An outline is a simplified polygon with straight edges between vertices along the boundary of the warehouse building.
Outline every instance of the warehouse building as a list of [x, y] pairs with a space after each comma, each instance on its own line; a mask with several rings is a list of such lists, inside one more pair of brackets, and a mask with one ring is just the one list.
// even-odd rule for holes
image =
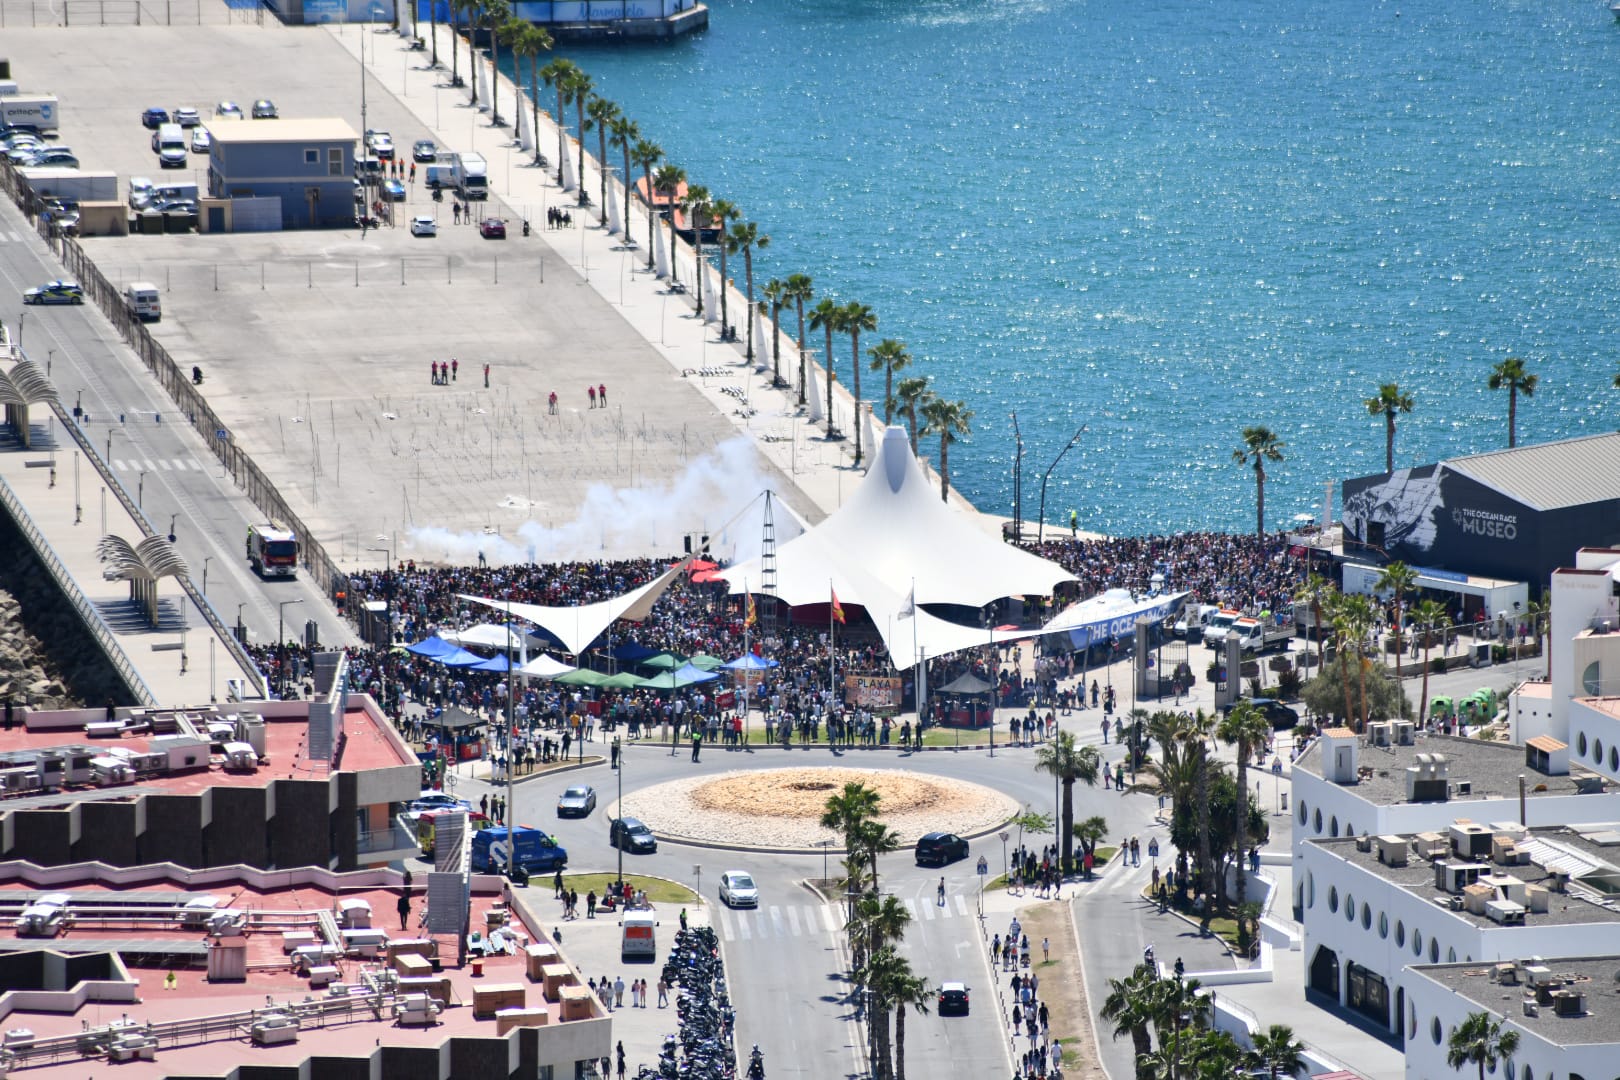
[[207, 232], [248, 231], [351, 226], [355, 220], [353, 180], [358, 136], [345, 120], [332, 118], [221, 122], [212, 126], [207, 189], [211, 201], [204, 205], [202, 227]]

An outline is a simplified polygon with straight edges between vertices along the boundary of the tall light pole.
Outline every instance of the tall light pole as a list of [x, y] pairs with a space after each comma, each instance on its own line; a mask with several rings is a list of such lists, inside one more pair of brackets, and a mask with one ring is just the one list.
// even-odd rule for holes
[[1020, 542], [1022, 538], [1021, 478], [1022, 466], [1023, 444], [1015, 410], [1009, 415], [1014, 428], [1015, 438], [1014, 491], [1014, 505], [1013, 538], [1015, 543]]
[[206, 599], [207, 583], [207, 579], [209, 566], [212, 556], [204, 558], [204, 563], [202, 581], [202, 591]]
[[137, 502], [138, 510], [144, 510], [143, 502], [144, 490], [144, 478], [147, 472], [140, 470], [138, 478], [138, 483]]
[[1068, 451], [1076, 445], [1087, 429], [1083, 423], [1077, 432], [1058, 454], [1043, 476], [1041, 487], [1037, 544], [1041, 543], [1044, 535], [1044, 512], [1047, 483], [1051, 474]]
[[286, 606], [293, 604], [301, 604], [305, 601], [301, 598], [278, 602], [278, 647], [280, 654], [280, 665], [278, 675], [278, 697], [284, 699], [285, 691], [287, 660], [287, 653], [284, 634], [284, 611]]
[[[619, 751], [615, 756], [617, 762], [618, 802], [619, 818], [624, 818], [622, 802], [623, 795], [624, 747], [620, 744]], [[623, 884], [623, 850], [624, 846], [622, 842], [617, 845], [618, 867], [617, 882], [622, 892]], [[615, 733], [614, 743], [619, 745], [619, 737]]]

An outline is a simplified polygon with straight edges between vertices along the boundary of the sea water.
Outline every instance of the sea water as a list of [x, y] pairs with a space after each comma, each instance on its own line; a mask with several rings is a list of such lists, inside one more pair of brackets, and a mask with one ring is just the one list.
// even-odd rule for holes
[[[562, 48], [697, 183], [734, 202], [772, 238], [755, 265], [756, 282], [808, 272], [821, 295], [868, 304], [879, 317], [862, 350], [888, 335], [904, 340], [936, 391], [973, 409], [972, 434], [949, 454], [953, 483], [985, 511], [1012, 513], [1015, 410], [1024, 438], [1024, 514], [1035, 517], [1043, 472], [1082, 423], [1082, 440], [1050, 476], [1046, 517], [1112, 533], [1254, 527], [1254, 476], [1232, 458], [1244, 426], [1267, 425], [1285, 442], [1285, 461], [1267, 466], [1267, 527], [1282, 527], [1297, 513], [1320, 513], [1327, 482], [1383, 470], [1384, 428], [1361, 404], [1388, 380], [1415, 396], [1416, 411], [1399, 419], [1397, 466], [1506, 447], [1507, 395], [1485, 388], [1491, 365], [1517, 355], [1542, 381], [1517, 414], [1521, 443], [1614, 430], [1620, 413], [1613, 325], [1620, 299], [1616, 166], [1620, 31], [1604, 0], [1485, 0], [1465, 6], [1328, 0], [711, 0], [710, 29], [670, 44]], [[834, 338], [840, 380], [849, 381], [849, 340]], [[881, 404], [882, 375], [863, 373], [863, 397]]]

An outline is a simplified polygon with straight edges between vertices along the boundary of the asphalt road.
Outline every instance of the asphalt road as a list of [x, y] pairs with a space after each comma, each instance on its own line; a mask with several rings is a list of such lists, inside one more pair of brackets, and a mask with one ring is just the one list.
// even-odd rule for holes
[[[252, 642], [274, 642], [283, 611], [287, 635], [301, 635], [305, 620], [316, 621], [322, 643], [350, 643], [355, 635], [307, 579], [263, 581], [247, 566], [242, 542], [249, 524], [263, 521], [262, 515], [220, 470], [196, 431], [178, 414], [172, 401], [93, 305], [25, 307], [20, 298], [25, 289], [63, 275], [61, 267], [13, 205], [0, 206], [0, 316], [19, 339], [28, 358], [46, 366], [68, 411], [79, 405], [89, 417], [83, 426], [92, 444], [105, 454], [110, 444], [113, 477], [136, 499], [155, 532], [168, 534], [170, 527], [198, 585], [227, 626], [241, 618]], [[87, 508], [97, 505], [97, 498], [86, 495]]]
[[[857, 1077], [865, 1074], [865, 1028], [855, 1026], [839, 910], [823, 903], [801, 883], [823, 875], [823, 856], [727, 851], [684, 845], [661, 838], [657, 853], [624, 857], [625, 869], [699, 885], [711, 908], [739, 1007], [738, 1046], [761, 1045], [772, 1077]], [[917, 972], [933, 984], [954, 980], [985, 989], [968, 1017], [908, 1016], [907, 1069], [914, 1075], [1006, 1076], [1011, 1068], [989, 987], [977, 902], [976, 859], [984, 855], [993, 875], [1002, 872], [1005, 849], [1017, 842], [1015, 829], [1006, 846], [995, 833], [972, 841], [970, 858], [942, 869], [916, 867], [905, 850], [880, 862], [880, 887], [902, 899], [914, 915], [902, 948]], [[671, 757], [668, 748], [637, 744], [628, 748], [625, 793], [690, 774], [822, 764], [912, 770], [987, 785], [1038, 811], [1053, 811], [1055, 791], [1051, 778], [1034, 771], [1031, 749], [998, 749], [994, 758], [982, 752], [931, 752], [907, 759], [893, 752], [849, 752], [837, 757], [825, 750], [708, 752], [696, 767], [684, 752]], [[571, 871], [617, 871], [618, 853], [608, 845], [606, 808], [619, 796], [619, 776], [605, 766], [517, 783], [513, 819], [553, 831], [569, 851]], [[1153, 835], [1154, 799], [1077, 786], [1075, 818], [1103, 815], [1115, 837]], [[748, 870], [761, 888], [758, 911], [730, 911], [718, 903], [719, 874], [728, 869]], [[586, 819], [558, 820], [554, 802], [564, 787], [580, 783], [593, 784], [600, 798], [597, 810]], [[1066, 719], [1085, 742], [1100, 743], [1091, 712]], [[457, 792], [475, 801], [491, 786], [463, 780]], [[946, 878], [947, 904], [939, 907], [935, 892], [941, 875]], [[1107, 875], [1082, 889], [1118, 888]], [[827, 865], [836, 874], [838, 852], [832, 851]], [[1038, 836], [1025, 838], [1034, 847], [1050, 840]], [[1120, 752], [1110, 744], [1104, 752], [1112, 761]], [[1121, 929], [1121, 942], [1135, 940]]]

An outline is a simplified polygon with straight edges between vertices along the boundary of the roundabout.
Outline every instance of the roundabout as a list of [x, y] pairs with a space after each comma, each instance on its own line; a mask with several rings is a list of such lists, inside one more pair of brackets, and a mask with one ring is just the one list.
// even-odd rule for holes
[[[996, 829], [1019, 812], [1019, 804], [1011, 798], [979, 784], [902, 770], [830, 767], [738, 771], [672, 780], [641, 789], [625, 799], [623, 814], [641, 819], [662, 839], [718, 847], [817, 853], [824, 842], [841, 843], [841, 836], [819, 824], [828, 801], [851, 782], [860, 782], [881, 795], [876, 818], [897, 832], [902, 846], [910, 846], [925, 833], [939, 831], [971, 837]], [[621, 815], [617, 802], [608, 808], [608, 816]]]

